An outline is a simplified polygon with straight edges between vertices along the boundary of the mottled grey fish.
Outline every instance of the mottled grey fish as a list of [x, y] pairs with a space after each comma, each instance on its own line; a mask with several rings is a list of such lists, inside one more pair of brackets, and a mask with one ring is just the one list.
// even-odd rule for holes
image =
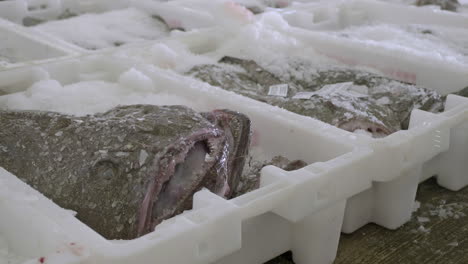
[[254, 157], [249, 157], [244, 168], [238, 188], [235, 193], [235, 197], [254, 190], [258, 188], [260, 183], [260, 176], [262, 168], [268, 165], [272, 165], [282, 169], [286, 171], [291, 171], [300, 169], [308, 165], [305, 161], [301, 160], [295, 160], [291, 161], [285, 157], [281, 156], [275, 156], [272, 160], [268, 161], [260, 161], [253, 158]]
[[[22, 24], [27, 27], [35, 26], [48, 21], [47, 19], [38, 18], [29, 16], [27, 16], [23, 19]], [[72, 12], [68, 9], [66, 9], [63, 13], [53, 20], [60, 20], [67, 19], [73, 17], [78, 16], [78, 14]]]
[[260, 1], [250, 1], [244, 2], [246, 1], [241, 1], [239, 4], [243, 6], [248, 10], [254, 14], [259, 14], [265, 12], [266, 9], [271, 8], [279, 9], [288, 7], [291, 4], [290, 1], [274, 0], [264, 0]]
[[455, 11], [453, 12], [457, 11], [458, 7], [460, 7], [460, 2], [459, 4], [458, 0], [417, 0], [415, 4], [416, 5], [418, 6], [433, 5], [439, 6], [442, 10]]
[[28, 111], [0, 111], [0, 165], [51, 199], [62, 207], [76, 211], [79, 219], [108, 239], [132, 239], [152, 231], [158, 223], [192, 207], [192, 194], [204, 187], [221, 196], [230, 198], [237, 187], [248, 151], [250, 135], [250, 121], [245, 115], [227, 110], [219, 110], [200, 114], [186, 107], [177, 106], [134, 105], [118, 107], [104, 113], [82, 117], [71, 116], [52, 112]]
[[223, 57], [218, 64], [198, 65], [191, 69], [188, 74], [212, 85], [220, 87], [269, 104], [277, 106], [302, 115], [312, 117], [349, 131], [364, 130], [370, 132], [375, 137], [381, 137], [403, 129], [407, 129], [411, 111], [416, 108], [433, 112], [442, 111], [444, 98], [435, 92], [366, 72], [343, 68], [321, 69], [310, 71], [311, 66], [304, 62], [299, 62], [284, 66], [285, 69], [290, 69], [291, 73], [280, 76], [272, 73], [251, 60], [246, 60], [230, 57]]

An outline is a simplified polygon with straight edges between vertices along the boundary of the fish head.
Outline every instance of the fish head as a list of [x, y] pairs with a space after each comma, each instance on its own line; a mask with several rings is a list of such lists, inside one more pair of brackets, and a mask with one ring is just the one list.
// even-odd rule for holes
[[138, 229], [138, 236], [151, 232], [160, 223], [164, 220], [174, 216], [192, 207], [194, 193], [203, 188], [207, 188], [211, 191], [225, 198], [229, 198], [233, 190], [237, 187], [247, 154], [250, 136], [250, 120], [245, 115], [229, 110], [217, 110], [207, 113], [202, 113], [201, 117], [206, 124], [202, 129], [192, 131], [189, 135], [176, 141], [157, 159], [156, 164], [158, 168], [154, 182], [149, 187], [140, 209]]
[[232, 110], [222, 109], [224, 110], [217, 110], [204, 114], [206, 118], [224, 131], [226, 140], [220, 157], [217, 163], [212, 169], [208, 178], [216, 179], [216, 183], [212, 184], [209, 189], [221, 196], [228, 198], [231, 198], [233, 192], [237, 189], [249, 150], [251, 134], [251, 121], [246, 115]]

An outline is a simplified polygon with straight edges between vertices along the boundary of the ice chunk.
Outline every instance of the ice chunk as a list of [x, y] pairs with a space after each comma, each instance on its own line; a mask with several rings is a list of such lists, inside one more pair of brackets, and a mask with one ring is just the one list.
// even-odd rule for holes
[[18, 255], [9, 247], [7, 239], [0, 234], [0, 263], [13, 264], [19, 264], [24, 262], [29, 259], [28, 258], [28, 257]]
[[418, 201], [415, 201], [413, 205], [413, 209], [412, 212], [414, 212], [418, 211], [421, 205], [422, 204]]
[[151, 54], [156, 57], [158, 58], [158, 60], [157, 64], [162, 68], [174, 68], [177, 63], [178, 54], [172, 49], [167, 46], [167, 45], [160, 43], [158, 43], [151, 47]]
[[39, 81], [23, 92], [0, 96], [0, 109], [35, 110], [53, 111], [77, 115], [83, 115], [106, 111], [118, 105], [144, 104], [165, 105], [182, 105], [193, 106], [194, 103], [182, 97], [165, 92], [155, 93], [153, 87], [150, 91], [149, 88], [154, 86], [151, 79], [135, 70], [131, 70], [122, 75], [119, 83], [102, 81], [87, 81], [74, 83], [63, 86], [55, 80], [51, 80]]
[[135, 8], [126, 8], [128, 9], [117, 10], [99, 14], [86, 14], [67, 19], [47, 22], [34, 27], [37, 29], [53, 35], [83, 48], [93, 50], [111, 47], [119, 46], [127, 43], [145, 40], [153, 40], [168, 35], [168, 28], [164, 23], [154, 18], [149, 14]]
[[149, 155], [148, 154], [145, 150], [141, 150], [139, 156], [139, 165], [142, 166], [145, 164], [146, 160], [147, 159]]
[[425, 217], [417, 217], [418, 222], [423, 223], [428, 222], [431, 220], [429, 218]]
[[121, 75], [120, 76], [118, 82], [121, 85], [125, 87], [130, 87], [136, 90], [147, 91], [151, 91], [155, 89], [153, 82], [150, 78], [134, 68], [132, 68]]
[[372, 133], [366, 130], [362, 129], [356, 129], [358, 130], [354, 130], [353, 133], [363, 135], [370, 137], [372, 137]]
[[176, 29], [189, 30], [216, 26], [221, 25], [225, 28], [237, 28], [241, 25], [253, 21], [253, 14], [244, 7], [232, 1], [221, 0], [217, 1], [178, 0], [164, 2], [136, 1], [136, 5], [140, 8], [146, 10], [154, 15], [162, 18], [168, 25], [172, 29]]
[[424, 233], [429, 233], [430, 231], [430, 229], [426, 228], [422, 225], [420, 227], [419, 225], [418, 231]]

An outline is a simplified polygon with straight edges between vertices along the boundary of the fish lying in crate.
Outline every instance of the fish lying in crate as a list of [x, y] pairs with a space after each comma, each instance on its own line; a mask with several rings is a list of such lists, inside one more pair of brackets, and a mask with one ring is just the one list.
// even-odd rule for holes
[[[218, 110], [206, 113], [200, 113], [182, 106], [130, 105], [115, 108], [105, 113], [79, 117], [51, 112], [0, 110], [0, 123], [2, 127], [0, 134], [0, 165], [63, 207], [75, 211], [79, 219], [108, 239], [132, 239], [150, 232], [162, 221], [191, 208], [193, 194], [204, 187], [221, 196], [229, 199], [257, 188], [261, 169], [269, 163], [285, 170], [295, 170], [308, 165], [302, 160], [291, 161], [284, 157], [278, 156], [269, 161], [254, 160], [249, 156], [250, 122], [248, 116], [228, 110]], [[323, 117], [345, 129], [353, 130], [352, 125], [368, 126], [376, 136], [400, 129], [408, 119], [410, 110], [416, 104], [435, 111], [443, 106], [443, 98], [432, 92], [369, 74], [350, 71], [318, 72], [314, 77], [292, 75], [285, 81], [250, 61], [227, 57], [220, 62], [225, 66], [213, 65], [198, 66], [199, 71], [221, 83], [230, 84], [236, 92], [286, 108], [312, 114], [325, 106]], [[375, 117], [394, 118], [380, 122], [372, 119], [363, 119], [373, 112]], [[330, 91], [323, 93], [322, 84], [334, 84], [338, 82], [340, 87], [331, 86]], [[301, 107], [301, 103], [316, 97], [316, 105]], [[378, 107], [377, 101], [394, 109], [386, 110]], [[350, 104], [341, 108], [333, 106], [337, 102]], [[412, 89], [412, 96], [408, 96], [408, 89]], [[354, 103], [362, 108], [355, 110]], [[382, 89], [390, 84], [390, 90]], [[298, 69], [306, 66], [297, 64]], [[282, 90], [287, 83], [286, 93]]]
[[[66, 11], [54, 20], [48, 21], [31, 17], [26, 17], [23, 21], [24, 25], [33, 27], [35, 29], [49, 34], [85, 49], [90, 50], [96, 50], [104, 48], [115, 47], [134, 42], [140, 41], [153, 40], [167, 36], [170, 31], [166, 23], [159, 18], [135, 8], [126, 8], [128, 9], [114, 10], [102, 13], [76, 14]], [[93, 31], [88, 29], [93, 27]]]
[[[206, 188], [224, 198], [231, 198], [258, 188], [261, 167], [272, 164], [287, 170], [299, 169], [307, 164], [302, 161], [291, 161], [279, 155], [268, 162], [253, 161], [249, 155], [250, 134], [250, 118], [240, 113], [228, 110], [215, 110], [211, 112], [199, 113], [185, 106], [130, 105], [116, 107], [104, 113], [79, 117], [47, 111], [32, 111], [0, 110], [0, 165], [62, 207], [77, 212], [77, 218], [108, 239], [132, 239], [150, 232], [161, 222], [191, 208], [193, 195], [202, 188]], [[244, 166], [248, 158], [249, 165]]]
[[438, 6], [443, 10], [451, 11], [456, 12], [459, 7], [460, 7], [460, 3], [456, 0], [417, 0], [415, 3], [415, 5], [420, 6], [433, 5]]
[[104, 113], [79, 117], [50, 112], [36, 111], [0, 111], [0, 165], [63, 207], [77, 212], [77, 217], [107, 239], [132, 239], [152, 231], [157, 224], [191, 207], [193, 194], [204, 187], [223, 197], [230, 198], [237, 187], [248, 151], [250, 132], [250, 120], [242, 114], [226, 110], [218, 110], [206, 113], [198, 113], [184, 106], [132, 105], [114, 108]]
[[348, 131], [370, 133], [374, 137], [383, 137], [399, 130], [408, 128], [410, 114], [413, 109], [420, 109], [432, 112], [440, 112], [444, 106], [444, 97], [433, 91], [397, 81], [366, 72], [343, 68], [319, 69], [312, 73], [307, 70], [311, 66], [304, 62], [295, 62], [287, 66], [294, 69], [294, 73], [280, 77], [267, 70], [252, 60], [247, 60], [231, 57], [223, 57], [217, 64], [197, 65], [186, 73], [212, 85], [220, 87], [269, 104], [283, 108], [295, 113], [315, 118]]

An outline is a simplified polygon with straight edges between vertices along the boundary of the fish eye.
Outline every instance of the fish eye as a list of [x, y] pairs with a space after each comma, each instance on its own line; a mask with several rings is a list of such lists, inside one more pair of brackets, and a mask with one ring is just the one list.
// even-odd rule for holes
[[96, 163], [92, 170], [92, 173], [98, 178], [104, 178], [105, 182], [110, 182], [117, 176], [118, 172], [118, 165], [115, 163], [109, 160], [101, 160]]

